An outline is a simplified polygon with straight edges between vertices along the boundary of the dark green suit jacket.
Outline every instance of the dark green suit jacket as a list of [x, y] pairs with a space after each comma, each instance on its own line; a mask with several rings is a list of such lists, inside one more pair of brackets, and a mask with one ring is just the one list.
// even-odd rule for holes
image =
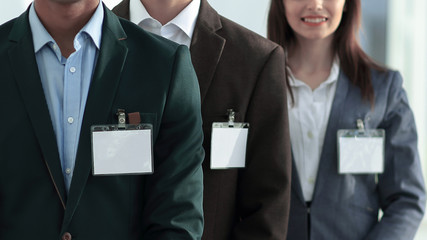
[[[101, 47], [90, 88], [82, 125], [74, 173], [69, 193], [66, 194], [57, 145], [35, 58], [32, 36], [27, 12], [0, 27], [0, 108], [3, 112], [0, 122], [0, 240], [14, 239], [59, 239], [66, 234], [71, 234], [73, 240], [112, 239], [116, 240], [135, 239], [200, 239], [203, 229], [202, 198], [203, 185], [201, 164], [204, 156], [202, 145], [203, 141], [199, 88], [187, 48], [144, 32], [137, 26], [124, 20], [120, 20], [104, 7], [105, 14]], [[116, 111], [121, 108], [128, 112], [139, 112], [143, 123], [153, 124], [154, 174], [131, 176], [92, 176], [91, 171], [91, 140], [90, 129], [91, 125], [117, 123]]]

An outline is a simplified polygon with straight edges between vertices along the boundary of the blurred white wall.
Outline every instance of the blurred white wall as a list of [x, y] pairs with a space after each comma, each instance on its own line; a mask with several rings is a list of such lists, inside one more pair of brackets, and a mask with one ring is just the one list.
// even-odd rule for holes
[[8, 21], [9, 20], [18, 16], [24, 11], [25, 11], [31, 1], [29, 0], [0, 0], [0, 24], [1, 24]]
[[216, 9], [219, 13], [228, 18], [242, 25], [263, 36], [266, 36], [266, 25], [268, 14], [268, 9], [270, 4], [270, 0], [208, 0], [211, 6]]

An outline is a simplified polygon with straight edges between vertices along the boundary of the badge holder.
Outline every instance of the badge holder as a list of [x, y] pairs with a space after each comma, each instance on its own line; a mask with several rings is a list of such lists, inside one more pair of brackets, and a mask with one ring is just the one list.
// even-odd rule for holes
[[338, 170], [339, 174], [374, 174], [383, 173], [384, 169], [385, 139], [385, 129], [365, 129], [363, 121], [358, 118], [357, 123], [358, 129], [342, 129], [337, 131], [338, 149]]
[[93, 175], [121, 175], [126, 174], [131, 175], [148, 174], [152, 174], [154, 170], [153, 165], [152, 124], [140, 124], [140, 113], [133, 113], [129, 114], [129, 124], [126, 124], [126, 115], [124, 110], [119, 109], [117, 114], [118, 116], [118, 124], [104, 125], [95, 125], [91, 127], [92, 145], [92, 171]]
[[211, 169], [245, 168], [246, 163], [246, 152], [247, 142], [249, 127], [249, 123], [244, 123], [234, 122], [235, 118], [235, 113], [232, 108], [227, 110], [228, 116], [228, 122], [214, 122], [212, 125], [211, 154], [211, 161], [210, 165]]

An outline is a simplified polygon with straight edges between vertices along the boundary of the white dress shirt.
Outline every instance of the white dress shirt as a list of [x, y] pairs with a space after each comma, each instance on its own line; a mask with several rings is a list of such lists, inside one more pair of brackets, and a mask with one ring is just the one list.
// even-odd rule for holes
[[[305, 83], [295, 78], [290, 70], [290, 83], [294, 96], [295, 101], [294, 106], [289, 98], [288, 100], [289, 118], [290, 132], [292, 151], [300, 181], [305, 201], [311, 201], [312, 199], [315, 186], [321, 153], [327, 125], [332, 104], [336, 89], [337, 82], [339, 74], [339, 62], [336, 58], [332, 66], [329, 77], [314, 90], [313, 90]], [[331, 145], [336, 143], [327, 143]]]
[[195, 26], [199, 11], [200, 5], [200, 0], [194, 0], [185, 8], [173, 19], [169, 22], [162, 26], [160, 22], [150, 16], [146, 9], [143, 5], [140, 0], [130, 0], [130, 21], [140, 26], [145, 30], [150, 32], [161, 36], [180, 44], [187, 45], [185, 46], [190, 47], [191, 41]]

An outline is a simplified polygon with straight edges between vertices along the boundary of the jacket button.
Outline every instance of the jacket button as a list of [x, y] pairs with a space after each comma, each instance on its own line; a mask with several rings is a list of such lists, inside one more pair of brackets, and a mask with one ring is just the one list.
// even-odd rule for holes
[[63, 234], [62, 239], [63, 240], [71, 240], [72, 238], [71, 234], [68, 232], [67, 232]]

